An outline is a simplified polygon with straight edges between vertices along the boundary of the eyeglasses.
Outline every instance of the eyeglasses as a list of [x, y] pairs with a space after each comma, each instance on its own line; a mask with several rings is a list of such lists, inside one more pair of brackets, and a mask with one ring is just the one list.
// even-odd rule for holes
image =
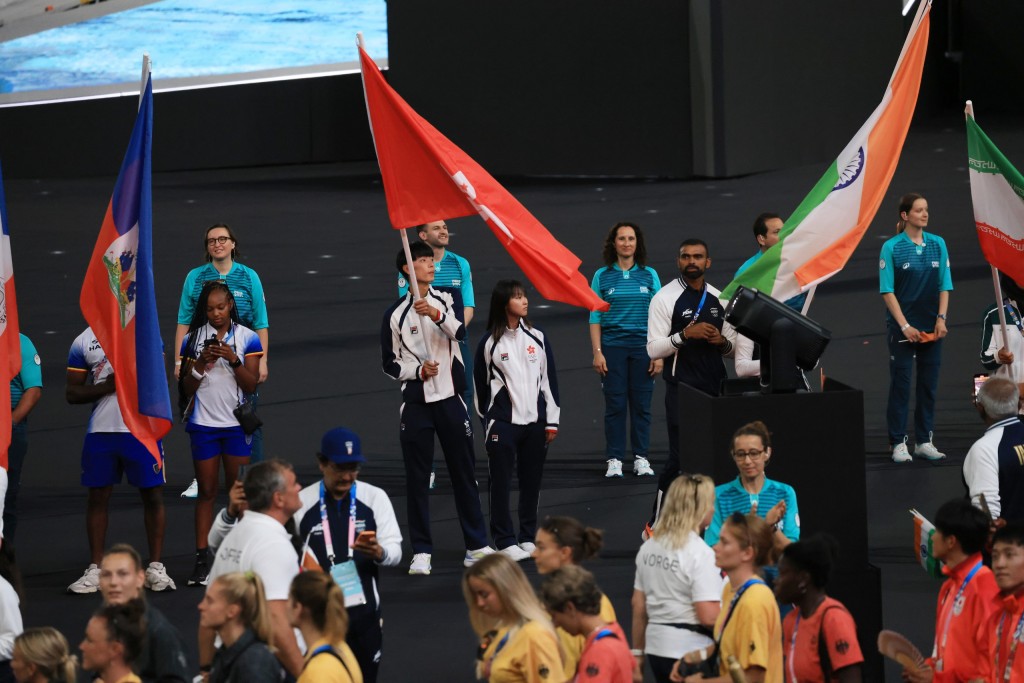
[[232, 239], [232, 238], [228, 236], [217, 236], [219, 237], [208, 238], [206, 241], [207, 246], [222, 245], [228, 243], [226, 242]]
[[748, 458], [755, 460], [759, 459], [761, 455], [765, 453], [765, 450], [738, 451], [734, 451], [732, 454], [735, 461], [740, 462]]

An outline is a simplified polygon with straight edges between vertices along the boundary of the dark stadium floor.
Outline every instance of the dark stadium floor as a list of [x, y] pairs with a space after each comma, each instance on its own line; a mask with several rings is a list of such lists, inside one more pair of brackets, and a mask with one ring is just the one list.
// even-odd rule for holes
[[[809, 312], [835, 335], [821, 363], [827, 374], [864, 391], [871, 561], [882, 569], [885, 626], [906, 633], [924, 651], [929, 645], [937, 583], [914, 565], [909, 507], [931, 514], [942, 501], [962, 493], [960, 466], [966, 450], [983, 429], [967, 397], [977, 362], [981, 310], [992, 300], [991, 280], [974, 235], [962, 121], [956, 118], [912, 130], [887, 200], [845, 271], [821, 287]], [[314, 482], [314, 455], [322, 432], [341, 423], [360, 432], [370, 461], [360, 476], [389, 490], [404, 528], [404, 495], [397, 435], [398, 386], [379, 371], [378, 337], [381, 314], [395, 296], [393, 262], [400, 240], [387, 224], [383, 193], [372, 164], [159, 174], [154, 184], [155, 270], [165, 341], [171, 345], [178, 293], [187, 270], [201, 262], [203, 228], [221, 220], [237, 229], [245, 263], [257, 269], [266, 289], [271, 325], [270, 377], [260, 400], [268, 453], [295, 462], [302, 482]], [[84, 530], [85, 491], [78, 485], [78, 461], [88, 410], [64, 403], [62, 388], [67, 347], [84, 326], [77, 303], [82, 278], [113, 184], [113, 179], [11, 181], [6, 188], [22, 328], [42, 354], [45, 394], [30, 420], [30, 446], [23, 483], [18, 549], [28, 588], [24, 609], [26, 625], [56, 625], [76, 644], [99, 597], [67, 595], [64, 588], [79, 577], [89, 560]], [[666, 281], [674, 275], [674, 249], [682, 239], [695, 235], [709, 242], [713, 264], [707, 280], [720, 288], [755, 248], [748, 226], [759, 211], [791, 212], [821, 174], [824, 164], [728, 180], [657, 181], [516, 181], [509, 189], [582, 259], [587, 279], [598, 266], [603, 234], [616, 220], [635, 219], [646, 233], [650, 262]], [[921, 191], [930, 201], [932, 229], [946, 239], [952, 259], [954, 285], [937, 411], [936, 444], [950, 456], [945, 463], [895, 466], [887, 457], [884, 423], [887, 361], [883, 338], [884, 308], [877, 291], [876, 263], [881, 242], [892, 234], [897, 196], [909, 190]], [[530, 317], [554, 340], [563, 400], [563, 423], [547, 464], [541, 514], [571, 514], [606, 531], [606, 550], [591, 566], [628, 631], [633, 559], [656, 480], [604, 480], [601, 392], [591, 368], [586, 313], [533, 297]], [[382, 572], [381, 588], [386, 624], [381, 681], [470, 681], [475, 645], [458, 585], [463, 552], [443, 467], [432, 499], [436, 549], [432, 577], [408, 577], [403, 566]], [[199, 591], [183, 587], [193, 557], [192, 504], [177, 496], [193, 477], [186, 434], [177, 427], [166, 441], [168, 479], [165, 560], [180, 589], [149, 597], [179, 626], [193, 650]], [[470, 333], [478, 339], [492, 284], [518, 272], [479, 218], [451, 220], [453, 250], [471, 260], [479, 309]], [[127, 540], [146, 552], [138, 494], [124, 485], [114, 494], [108, 543]], [[660, 381], [653, 403], [652, 456], [657, 469], [667, 445]], [[988, 130], [1010, 159], [1024, 165], [1024, 136], [1010, 128]], [[487, 477], [478, 436], [481, 483]]]

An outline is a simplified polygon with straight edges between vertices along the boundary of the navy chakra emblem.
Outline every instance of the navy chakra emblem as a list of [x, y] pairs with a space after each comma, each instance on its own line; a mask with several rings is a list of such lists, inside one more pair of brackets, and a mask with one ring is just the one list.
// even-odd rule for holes
[[845, 164], [840, 170], [837, 184], [833, 187], [833, 191], [841, 190], [849, 186], [856, 181], [863, 171], [865, 159], [864, 147], [860, 147], [855, 155], [849, 160]]

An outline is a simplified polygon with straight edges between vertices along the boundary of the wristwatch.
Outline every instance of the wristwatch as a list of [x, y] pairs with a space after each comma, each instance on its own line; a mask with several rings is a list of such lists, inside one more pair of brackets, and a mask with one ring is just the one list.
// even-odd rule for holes
[[947, 315], [945, 314], [941, 314], [941, 313], [936, 316], [944, 321], [948, 320], [947, 319]]
[[243, 364], [241, 359], [237, 357], [235, 361], [229, 363], [230, 367], [233, 369], [235, 369], [239, 367]]

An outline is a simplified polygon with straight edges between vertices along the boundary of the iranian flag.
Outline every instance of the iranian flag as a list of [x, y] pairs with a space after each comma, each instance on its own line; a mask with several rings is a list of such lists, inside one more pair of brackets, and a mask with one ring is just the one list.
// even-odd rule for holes
[[1024, 285], [1024, 178], [992, 142], [975, 121], [972, 103], [968, 100], [966, 113], [970, 185], [978, 239], [985, 258], [992, 266], [1005, 273], [1019, 284]]
[[785, 223], [778, 242], [722, 291], [722, 299], [730, 299], [740, 285], [766, 293], [781, 302], [811, 288], [839, 272], [846, 264], [875, 215], [893, 176], [916, 105], [928, 40], [930, 0], [924, 0], [919, 7], [882, 100], [868, 119]]

